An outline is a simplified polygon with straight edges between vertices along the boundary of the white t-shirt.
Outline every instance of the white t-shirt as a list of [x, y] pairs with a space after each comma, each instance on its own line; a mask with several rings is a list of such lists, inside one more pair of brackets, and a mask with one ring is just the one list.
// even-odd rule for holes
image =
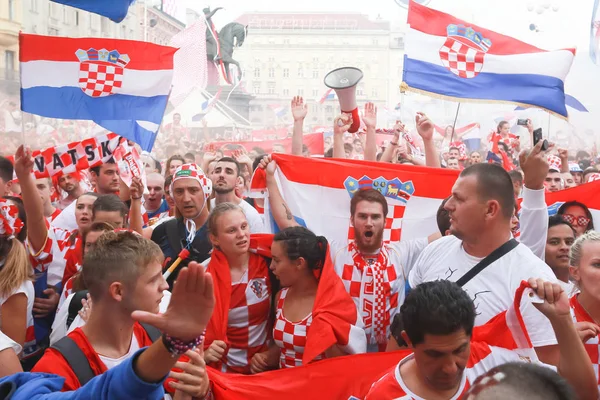
[[[265, 233], [266, 231], [264, 227], [263, 219], [256, 209], [247, 202], [243, 200], [238, 204], [244, 212], [248, 222], [250, 230], [250, 233]], [[211, 201], [211, 209], [216, 206], [216, 199], [212, 198]]]
[[[558, 282], [552, 271], [546, 264], [533, 254], [527, 246], [519, 244], [516, 248], [493, 263], [478, 274], [463, 287], [474, 301], [477, 313], [475, 322], [476, 326], [482, 325], [498, 314], [508, 309], [513, 302], [516, 289], [520, 286], [521, 281], [531, 278], [541, 278], [547, 281]], [[462, 245], [462, 241], [454, 236], [447, 236], [430, 244], [422, 253], [414, 268], [409, 272], [409, 284], [412, 289], [421, 283], [441, 279], [456, 281], [481, 260], [466, 253]], [[529, 302], [523, 302], [521, 309], [524, 320], [533, 345], [537, 347], [557, 344], [554, 332], [548, 319], [542, 314]]]
[[133, 333], [129, 350], [126, 354], [118, 358], [111, 358], [98, 354], [101, 361], [106, 365], [107, 369], [113, 368], [117, 366], [124, 361], [128, 359], [134, 355], [136, 351], [140, 349], [137, 339]]
[[[5, 297], [0, 297], [0, 307], [12, 296], [20, 293], [24, 293], [27, 298], [27, 327], [33, 326], [33, 318], [32, 313], [33, 305], [35, 298], [35, 294], [34, 287], [32, 282], [28, 280], [23, 283], [19, 288], [14, 291], [9, 295]], [[0, 330], [2, 326], [2, 319], [0, 314]]]
[[11, 348], [14, 350], [17, 355], [21, 353], [22, 349], [22, 347], [17, 343], [4, 334], [4, 333], [0, 331], [0, 352], [5, 350]]

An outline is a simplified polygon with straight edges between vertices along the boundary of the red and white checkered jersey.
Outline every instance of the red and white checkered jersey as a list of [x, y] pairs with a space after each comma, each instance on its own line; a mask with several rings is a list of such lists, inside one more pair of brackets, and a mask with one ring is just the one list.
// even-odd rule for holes
[[[30, 258], [35, 271], [39, 273], [48, 272], [47, 281], [48, 285], [56, 286], [62, 282], [63, 277], [68, 261], [72, 262], [76, 262], [76, 256], [75, 251], [77, 247], [81, 248], [81, 241], [80, 236], [77, 231], [69, 231], [54, 227], [46, 222], [48, 235], [42, 249], [35, 254], [32, 249]], [[31, 246], [28, 240], [27, 245], [31, 249]]]
[[[312, 312], [299, 322], [291, 322], [285, 318], [283, 310], [285, 299], [289, 288], [285, 288], [281, 290], [276, 311], [276, 319], [273, 334], [274, 341], [281, 350], [280, 357], [280, 368], [285, 368], [301, 366], [309, 328], [312, 322]], [[319, 360], [325, 357], [322, 355], [315, 358], [314, 360]]]
[[507, 138], [503, 138], [501, 134], [499, 133], [492, 132], [488, 137], [488, 142], [492, 142], [497, 138], [499, 142], [505, 143], [509, 148], [509, 149], [513, 149], [517, 147], [518, 147], [519, 136], [509, 133], [508, 137]]
[[56, 208], [54, 212], [48, 217], [46, 217], [46, 219], [48, 223], [52, 223], [52, 221], [53, 221], [59, 216], [62, 211], [61, 209], [57, 208]]
[[[598, 336], [588, 339], [584, 346], [591, 360], [595, 372], [598, 385], [600, 390], [600, 378], [599, 374], [600, 358], [599, 356], [600, 352], [600, 342]], [[570, 298], [571, 313], [574, 322], [590, 322], [596, 324], [594, 320], [582, 306], [578, 301], [577, 294]]]
[[230, 304], [228, 315], [227, 336], [228, 345], [227, 352], [223, 359], [222, 371], [250, 374], [250, 362], [256, 353], [267, 350], [267, 343], [268, 335], [267, 328], [271, 302], [271, 284], [268, 270], [268, 266], [263, 257], [253, 254], [250, 258], [248, 268], [239, 282], [232, 282]]
[[[360, 262], [361, 255], [357, 254], [356, 246], [352, 243], [341, 248], [334, 242], [330, 243], [332, 251], [332, 259], [336, 272], [341, 278], [345, 288], [352, 298], [363, 320], [367, 337], [367, 343], [376, 343], [376, 337], [375, 326], [385, 330], [385, 338], [389, 337], [389, 327], [400, 305], [404, 301], [405, 291], [405, 283], [409, 272], [421, 252], [428, 245], [428, 238], [384, 244], [379, 254], [363, 256], [365, 263]], [[380, 290], [384, 299], [383, 309], [374, 310], [378, 305], [375, 300], [378, 294], [373, 291]], [[385, 343], [379, 342], [381, 351], [385, 351]], [[382, 263], [374, 262], [381, 255]], [[384, 268], [378, 268], [379, 263]]]
[[[471, 342], [471, 347], [469, 359], [462, 375], [461, 381], [456, 393], [452, 396], [450, 400], [457, 400], [461, 398], [469, 388], [476, 378], [484, 374], [493, 368], [508, 362], [520, 361], [530, 362], [516, 352], [500, 347], [490, 346], [481, 342]], [[406, 400], [427, 400], [415, 394], [406, 384], [400, 372], [402, 365], [414, 359], [414, 355], [412, 354], [403, 359], [391, 370], [376, 382], [372, 386], [364, 400], [387, 400], [391, 399]]]
[[19, 294], [25, 294], [27, 301], [27, 309], [26, 330], [25, 341], [23, 345], [23, 353], [21, 358], [25, 359], [40, 350], [36, 345], [33, 314], [32, 312], [35, 296], [33, 283], [28, 280], [20, 284], [22, 285], [9, 294], [0, 298], [0, 307], [13, 296]]

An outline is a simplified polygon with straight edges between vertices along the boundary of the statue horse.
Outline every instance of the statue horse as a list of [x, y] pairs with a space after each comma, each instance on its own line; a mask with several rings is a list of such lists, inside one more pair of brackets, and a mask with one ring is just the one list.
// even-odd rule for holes
[[242, 75], [242, 71], [239, 63], [232, 58], [233, 52], [236, 47], [242, 46], [247, 35], [247, 26], [234, 22], [226, 25], [220, 30], [218, 38], [220, 47], [220, 57], [215, 58], [215, 61], [223, 61], [226, 76], [225, 77], [228, 82], [232, 82], [230, 75], [229, 66], [231, 64], [235, 65], [238, 70], [238, 79], [241, 79]]
[[207, 25], [206, 30], [206, 37], [207, 55], [210, 60], [214, 60], [218, 55], [218, 49], [216, 41], [214, 36], [215, 36], [218, 36], [218, 32], [216, 31], [212, 18], [216, 12], [222, 9], [222, 7], [219, 7], [211, 11], [210, 7], [203, 9], [204, 16], [206, 20]]

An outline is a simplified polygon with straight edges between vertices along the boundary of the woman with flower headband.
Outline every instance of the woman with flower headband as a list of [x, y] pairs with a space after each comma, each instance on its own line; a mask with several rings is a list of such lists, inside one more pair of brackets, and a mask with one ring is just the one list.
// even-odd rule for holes
[[34, 298], [33, 278], [27, 252], [24, 245], [17, 237], [24, 227], [24, 223], [19, 216], [19, 209], [17, 205], [9, 200], [0, 199], [0, 329], [10, 338], [22, 346], [27, 342], [33, 339], [33, 322], [32, 313]]

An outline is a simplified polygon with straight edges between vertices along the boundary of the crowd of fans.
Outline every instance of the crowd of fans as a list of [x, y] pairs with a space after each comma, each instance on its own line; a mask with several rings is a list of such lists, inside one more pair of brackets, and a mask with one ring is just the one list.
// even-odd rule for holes
[[[416, 114], [412, 133], [398, 120], [383, 144], [377, 145], [377, 108], [369, 102], [363, 112], [364, 133], [350, 136], [351, 116], [344, 113], [334, 120], [333, 135], [326, 138], [323, 156], [461, 170], [450, 195], [436, 212], [439, 231], [420, 239], [386, 243], [382, 239], [388, 207], [385, 197], [375, 189], [360, 190], [351, 198], [350, 213], [356, 239], [349, 242], [322, 236], [298, 225], [278, 187], [275, 161], [258, 143], [254, 150], [213, 148], [204, 141], [202, 148], [193, 147], [178, 119], [162, 128], [159, 152], [141, 154], [146, 179], [135, 177], [129, 188], [120, 178], [119, 166], [112, 160], [86, 171], [35, 180], [32, 150], [11, 133], [3, 150], [0, 160], [0, 354], [0, 383], [22, 388], [39, 385], [39, 379], [61, 378], [53, 389], [106, 396], [119, 390], [121, 398], [155, 398], [165, 392], [177, 399], [218, 397], [207, 365], [223, 373], [253, 374], [308, 365], [341, 356], [410, 349], [392, 370], [383, 370], [364, 395], [366, 399], [408, 398], [413, 399], [598, 399], [598, 335], [600, 331], [600, 235], [594, 229], [593, 215], [586, 204], [575, 201], [565, 203], [549, 218], [545, 194], [599, 181], [598, 156], [582, 150], [572, 155], [566, 149], [542, 148], [542, 141], [526, 149], [504, 120], [481, 147], [471, 151], [451, 127], [446, 128], [440, 149], [434, 123], [423, 113]], [[517, 311], [532, 352], [529, 358], [498, 343], [483, 343], [481, 332], [511, 307], [524, 280], [532, 292]], [[336, 332], [346, 316], [322, 301], [318, 288], [344, 288], [336, 303], [354, 305], [359, 335], [344, 339], [337, 333], [329, 338], [316, 337], [318, 323]], [[292, 155], [310, 157], [302, 139], [307, 108], [300, 97], [292, 101]], [[270, 212], [279, 232], [268, 236], [264, 199], [248, 199], [251, 177], [259, 169], [266, 175]], [[29, 123], [44, 147], [77, 139], [86, 126], [72, 122], [73, 134], [49, 139], [42, 120]], [[279, 145], [269, 153], [284, 151]]]

